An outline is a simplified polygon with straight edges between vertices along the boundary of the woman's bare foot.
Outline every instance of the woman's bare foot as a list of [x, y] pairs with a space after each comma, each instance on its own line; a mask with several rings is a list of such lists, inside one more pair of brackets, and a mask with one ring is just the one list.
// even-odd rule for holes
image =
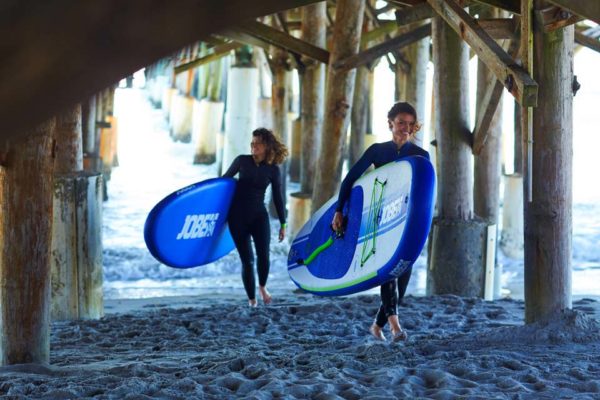
[[263, 301], [265, 305], [269, 305], [272, 301], [272, 297], [268, 291], [265, 286], [259, 286], [259, 292]]
[[249, 299], [248, 303], [250, 307], [257, 307], [257, 300], [255, 299]]
[[387, 318], [390, 326], [390, 328], [392, 335], [392, 339], [394, 342], [403, 341], [407, 340], [407, 335], [405, 331], [401, 328], [398, 317], [397, 315], [393, 315]]
[[396, 331], [392, 331], [392, 339], [394, 342], [405, 341], [407, 340], [408, 336], [406, 332], [401, 327], [400, 330]]
[[383, 334], [382, 329], [383, 328], [379, 327], [376, 323], [374, 323], [370, 326], [369, 330], [370, 332], [377, 340], [386, 341], [385, 335]]

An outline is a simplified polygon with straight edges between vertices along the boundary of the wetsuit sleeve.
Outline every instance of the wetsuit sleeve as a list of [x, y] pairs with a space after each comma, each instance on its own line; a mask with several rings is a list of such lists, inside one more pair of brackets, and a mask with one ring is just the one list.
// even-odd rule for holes
[[369, 167], [373, 163], [375, 152], [375, 146], [371, 145], [365, 152], [357, 162], [352, 167], [344, 179], [341, 184], [336, 211], [342, 211], [343, 208], [350, 196], [352, 187], [354, 183]]
[[281, 224], [285, 224], [286, 220], [284, 205], [283, 201], [281, 183], [281, 177], [280, 168], [274, 164], [273, 168], [272, 179], [271, 181], [272, 187], [271, 186], [274, 204]]
[[240, 167], [240, 156], [239, 156], [234, 159], [234, 160], [228, 169], [222, 176], [225, 177], [229, 177], [233, 178], [239, 171]]

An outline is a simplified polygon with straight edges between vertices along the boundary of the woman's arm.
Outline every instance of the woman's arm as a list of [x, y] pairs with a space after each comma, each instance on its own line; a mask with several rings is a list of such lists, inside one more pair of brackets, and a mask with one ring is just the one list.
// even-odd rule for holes
[[341, 212], [350, 195], [352, 187], [356, 181], [369, 167], [373, 162], [375, 150], [375, 145], [371, 145], [365, 152], [357, 162], [351, 168], [341, 184], [336, 211]]
[[272, 186], [272, 194], [274, 203], [280, 223], [279, 238], [280, 243], [285, 237], [285, 231], [287, 226], [281, 184], [281, 175], [280, 170], [278, 166], [274, 165], [272, 178], [271, 182]]
[[339, 233], [343, 231], [343, 215], [342, 211], [345, 204], [350, 196], [352, 187], [354, 183], [369, 167], [373, 163], [375, 152], [376, 152], [375, 145], [371, 145], [350, 170], [342, 182], [339, 194], [335, 213], [331, 225], [333, 230]]
[[277, 165], [273, 165], [273, 169], [271, 181], [272, 187], [272, 194], [274, 203], [279, 220], [282, 225], [285, 225], [286, 219], [284, 205], [281, 187], [281, 175], [279, 167]]
[[221, 176], [225, 177], [229, 177], [233, 178], [239, 171], [240, 165], [240, 156], [237, 156], [232, 163], [225, 173]]

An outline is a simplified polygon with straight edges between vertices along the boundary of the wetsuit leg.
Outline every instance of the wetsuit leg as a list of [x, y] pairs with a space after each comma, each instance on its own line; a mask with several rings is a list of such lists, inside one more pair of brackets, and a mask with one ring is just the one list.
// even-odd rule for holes
[[242, 265], [241, 272], [242, 279], [245, 290], [249, 299], [255, 299], [255, 281], [253, 263], [254, 265], [254, 257], [251, 245], [249, 225], [240, 218], [229, 218], [229, 227], [234, 243], [239, 254]]
[[381, 301], [381, 305], [377, 314], [376, 319], [376, 323], [379, 327], [383, 327], [386, 325], [388, 317], [393, 315], [397, 315], [397, 300], [398, 302], [396, 287], [396, 281], [397, 280], [393, 279], [380, 286]]
[[407, 287], [409, 283], [412, 271], [412, 265], [397, 279], [398, 287], [398, 301], [401, 302], [406, 292]]
[[270, 226], [268, 213], [266, 211], [260, 214], [253, 222], [251, 228], [251, 233], [254, 243], [256, 251], [258, 280], [260, 286], [265, 286], [267, 281], [270, 267]]

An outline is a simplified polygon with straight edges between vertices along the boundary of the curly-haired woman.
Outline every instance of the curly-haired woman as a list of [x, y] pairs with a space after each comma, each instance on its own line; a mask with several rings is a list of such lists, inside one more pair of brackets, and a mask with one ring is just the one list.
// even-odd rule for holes
[[271, 184], [273, 199], [280, 223], [279, 241], [284, 240], [286, 224], [284, 204], [281, 191], [281, 178], [278, 164], [283, 163], [288, 154], [286, 146], [279, 141], [272, 131], [265, 128], [258, 128], [252, 132], [251, 155], [241, 155], [236, 158], [223, 176], [232, 177], [239, 173], [238, 182], [228, 217], [229, 228], [242, 264], [242, 279], [249, 301], [250, 306], [255, 307], [257, 303], [255, 294], [254, 257], [250, 240], [252, 236], [256, 253], [257, 268], [259, 284], [259, 292], [264, 303], [269, 304], [272, 299], [266, 287], [270, 265], [269, 249], [270, 245], [270, 228], [269, 217], [264, 202], [265, 189]]

